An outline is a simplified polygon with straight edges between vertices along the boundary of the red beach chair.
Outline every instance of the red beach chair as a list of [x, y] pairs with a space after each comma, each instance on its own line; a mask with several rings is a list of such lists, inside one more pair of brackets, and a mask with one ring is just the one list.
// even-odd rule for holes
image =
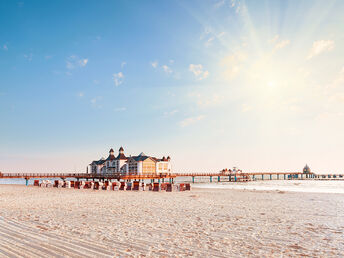
[[186, 191], [190, 191], [191, 189], [191, 187], [189, 183], [185, 184], [185, 189]]
[[120, 182], [121, 184], [119, 190], [125, 190], [125, 182]]
[[74, 187], [75, 189], [79, 189], [80, 187], [80, 183], [81, 182], [78, 181], [74, 182]]
[[172, 192], [172, 184], [171, 183], [167, 183], [166, 186], [166, 192]]
[[39, 186], [39, 180], [34, 180], [34, 186]]
[[179, 190], [181, 191], [185, 191], [185, 184], [180, 184]]
[[133, 184], [133, 189], [131, 190], [138, 191], [139, 191], [139, 181], [134, 181]]
[[159, 191], [160, 189], [160, 184], [158, 183], [153, 183], [153, 191]]

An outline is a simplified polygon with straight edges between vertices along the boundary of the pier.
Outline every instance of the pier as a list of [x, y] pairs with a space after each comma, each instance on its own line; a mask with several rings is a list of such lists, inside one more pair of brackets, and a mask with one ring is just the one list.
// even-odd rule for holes
[[202, 182], [244, 182], [262, 180], [344, 180], [344, 174], [321, 174], [297, 172], [251, 172], [229, 173], [224, 173], [220, 172], [216, 173], [200, 173], [194, 172], [186, 173], [150, 174], [138, 175], [130, 172], [129, 175], [122, 175], [117, 173], [107, 174], [72, 173], [0, 173], [0, 179], [22, 178], [26, 180], [26, 184], [27, 186], [30, 179], [47, 179], [58, 178], [63, 180], [70, 179], [90, 181], [103, 181], [107, 180], [112, 181], [112, 180], [123, 181], [138, 181], [151, 180], [151, 182], [165, 182], [174, 183], [176, 180], [193, 183]]

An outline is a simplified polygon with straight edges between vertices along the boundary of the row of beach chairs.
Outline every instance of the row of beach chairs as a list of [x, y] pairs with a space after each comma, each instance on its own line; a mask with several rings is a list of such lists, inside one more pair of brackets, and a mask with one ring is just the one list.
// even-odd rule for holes
[[177, 191], [188, 191], [192, 189], [189, 183], [172, 184], [170, 183], [146, 183], [137, 181], [131, 182], [111, 182], [107, 181], [103, 182], [85, 181], [71, 181], [55, 180], [53, 184], [50, 180], [43, 180], [40, 184], [39, 180], [34, 180], [34, 186], [47, 187], [65, 188], [86, 189], [102, 190], [123, 191], [164, 191], [168, 192]]

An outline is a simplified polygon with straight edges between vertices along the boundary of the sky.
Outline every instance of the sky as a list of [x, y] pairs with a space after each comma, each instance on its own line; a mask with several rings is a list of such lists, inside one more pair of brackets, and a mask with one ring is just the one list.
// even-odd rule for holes
[[224, 168], [238, 167], [244, 171], [301, 171], [305, 164], [317, 173], [344, 172], [344, 1], [242, 1], [236, 0], [178, 1], [77, 1], [23, 1], [1, 0], [0, 5], [0, 172], [84, 172], [91, 161], [107, 156], [110, 148], [117, 150], [123, 145], [126, 155], [137, 155], [142, 152], [155, 157], [170, 156], [174, 172], [216, 172]]

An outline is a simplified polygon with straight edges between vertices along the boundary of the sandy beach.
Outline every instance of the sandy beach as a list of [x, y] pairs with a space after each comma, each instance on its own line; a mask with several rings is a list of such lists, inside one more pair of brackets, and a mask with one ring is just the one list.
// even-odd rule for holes
[[342, 257], [344, 253], [344, 194], [305, 193], [278, 191], [264, 191], [221, 189], [206, 189], [194, 188], [189, 192], [122, 192], [29, 187], [14, 185], [0, 185], [0, 256], [45, 257], [65, 256], [72, 257], [154, 256], [167, 256], [230, 257], [246, 256], [255, 257], [259, 256], [274, 257], [303, 255], [308, 256]]

